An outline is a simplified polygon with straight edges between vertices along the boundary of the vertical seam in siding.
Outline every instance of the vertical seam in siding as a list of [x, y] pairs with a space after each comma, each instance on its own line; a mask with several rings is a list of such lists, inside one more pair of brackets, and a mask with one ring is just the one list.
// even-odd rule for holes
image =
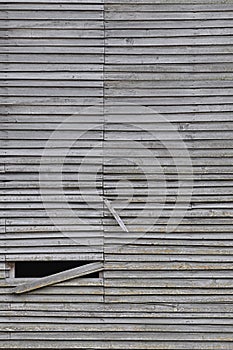
[[[103, 154], [102, 173], [102, 177], [103, 195], [103, 199], [104, 199], [105, 193], [105, 187], [104, 185], [105, 181], [104, 177], [105, 157], [104, 151], [105, 149], [105, 123], [106, 125], [105, 116], [105, 70], [106, 40], [106, 36], [105, 15], [105, 0], [103, 0], [103, 31], [104, 37], [103, 44], [104, 42], [103, 55], [104, 55], [103, 60], [103, 121], [103, 149]], [[103, 257], [104, 267], [105, 265], [105, 229], [104, 225], [105, 207], [104, 200], [103, 201]], [[105, 271], [103, 271], [103, 301], [105, 304], [105, 292], [106, 288], [105, 283]]]

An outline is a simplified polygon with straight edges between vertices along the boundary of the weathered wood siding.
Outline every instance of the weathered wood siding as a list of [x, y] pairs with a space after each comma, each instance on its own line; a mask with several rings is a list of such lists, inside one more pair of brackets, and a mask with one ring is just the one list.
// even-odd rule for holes
[[[171, 2], [164, 0], [77, 0], [25, 1], [17, 0], [1, 4], [0, 25], [3, 35], [1, 41], [1, 65], [2, 125], [1, 131], [2, 159], [0, 170], [2, 207], [0, 224], [2, 246], [0, 264], [0, 349], [43, 349], [233, 349], [232, 319], [233, 315], [232, 177], [233, 73], [233, 2], [222, 0], [175, 0]], [[122, 128], [111, 121], [111, 113], [104, 116], [103, 127], [96, 130], [89, 130], [90, 125], [100, 120], [97, 115], [81, 116], [84, 130], [88, 129], [88, 133], [73, 151], [65, 168], [67, 194], [74, 210], [82, 217], [91, 220], [92, 230], [87, 231], [69, 218], [61, 218], [67, 238], [56, 229], [44, 210], [39, 190], [39, 162], [47, 139], [53, 130], [63, 119], [88, 106], [117, 103], [145, 106], [163, 115], [179, 130], [190, 152], [194, 172], [193, 195], [186, 215], [175, 232], [167, 234], [165, 230], [171, 207], [175, 204], [176, 176], [174, 165], [157, 143], [140, 133], [139, 139], [156, 151], [168, 184], [167, 207], [153, 229], [141, 238], [119, 248], [124, 234], [106, 208], [96, 199], [97, 210], [90, 207], [82, 200], [77, 182], [77, 167], [92, 146], [99, 140], [99, 152], [94, 160], [90, 156], [85, 187], [93, 202], [96, 195], [88, 181], [92, 174], [92, 165], [98, 163], [102, 166], [97, 179], [99, 191], [112, 201], [120, 190], [127, 197], [130, 193], [126, 181], [131, 179], [139, 197], [120, 215], [131, 232], [137, 232], [149, 225], [158, 208], [160, 186], [155, 187], [150, 200], [151, 208], [138, 217], [138, 209], [142, 209], [145, 179], [123, 164], [111, 164], [103, 155], [104, 142], [118, 139], [123, 149]], [[11, 294], [12, 289], [18, 282], [9, 278], [8, 266], [4, 261], [58, 259], [105, 261], [103, 278], [96, 279], [78, 278], [20, 295]], [[73, 125], [64, 135], [64, 140], [75, 132]], [[56, 177], [46, 185], [56, 187]], [[123, 180], [116, 191], [116, 179]], [[59, 212], [59, 198], [53, 197], [52, 201], [57, 203]], [[188, 181], [184, 171], [183, 182]], [[104, 245], [100, 240], [104, 236]]]

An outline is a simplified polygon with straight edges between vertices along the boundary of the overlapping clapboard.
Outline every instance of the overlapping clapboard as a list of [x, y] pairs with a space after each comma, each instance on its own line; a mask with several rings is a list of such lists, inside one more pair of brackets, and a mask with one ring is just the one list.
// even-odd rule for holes
[[[1, 189], [4, 205], [1, 224], [1, 238], [4, 249], [0, 263], [1, 289], [0, 303], [1, 337], [0, 348], [95, 349], [231, 349], [233, 344], [232, 323], [233, 308], [232, 241], [232, 102], [233, 82], [232, 57], [233, 1], [212, 0], [200, 1], [130, 0], [80, 1], [15, 1], [1, 4], [0, 27], [5, 36], [1, 40], [1, 91], [3, 107], [1, 142], [2, 146]], [[94, 229], [86, 232], [85, 227], [76, 227], [66, 218], [60, 218], [69, 234], [66, 238], [52, 224], [43, 208], [38, 190], [38, 165], [43, 147], [52, 130], [66, 116], [70, 116], [85, 107], [103, 103], [111, 106], [115, 103], [135, 104], [149, 108], [161, 114], [179, 130], [189, 150], [193, 164], [194, 178], [193, 196], [186, 215], [175, 232], [167, 234], [164, 228], [176, 200], [177, 186], [177, 173], [172, 160], [158, 142], [151, 140], [148, 135], [131, 130], [133, 136], [155, 153], [165, 175], [168, 190], [165, 208], [153, 229], [141, 238], [122, 247], [126, 234], [102, 200], [96, 201], [88, 186], [92, 166], [98, 162], [101, 167], [97, 175], [97, 186], [102, 197], [108, 200], [130, 233], [143, 232], [160, 208], [160, 179], [156, 172], [151, 171], [151, 177], [155, 182], [153, 195], [148, 199], [145, 195], [146, 181], [139, 168], [113, 158], [118, 148], [130, 152], [123, 138], [127, 132], [121, 119], [115, 120], [110, 112], [106, 113], [102, 128], [91, 130], [72, 149], [65, 167], [65, 188], [73, 209], [92, 222]], [[9, 281], [4, 259], [59, 259], [104, 260], [104, 278], [95, 279], [75, 278], [20, 295], [12, 294], [12, 288], [27, 281]], [[94, 160], [90, 157], [86, 180], [83, 186], [99, 210], [90, 206], [81, 198], [77, 181], [77, 169], [83, 156], [95, 145], [98, 140], [99, 147]], [[133, 200], [125, 209], [115, 201], [119, 193], [124, 200], [130, 197], [132, 183], [135, 190]], [[90, 116], [75, 123], [86, 130], [87, 126], [96, 123]], [[86, 233], [80, 243], [69, 239], [79, 237], [82, 232]], [[144, 204], [149, 200], [150, 208], [141, 214]], [[100, 236], [104, 235], [104, 245], [96, 244]], [[184, 172], [182, 179], [187, 184], [189, 180]], [[71, 127], [64, 136], [75, 131]], [[155, 120], [154, 129], [158, 127]]]

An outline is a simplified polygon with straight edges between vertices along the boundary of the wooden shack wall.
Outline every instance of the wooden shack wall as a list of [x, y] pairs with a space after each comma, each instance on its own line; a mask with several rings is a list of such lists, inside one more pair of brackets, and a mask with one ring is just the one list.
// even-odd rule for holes
[[[0, 3], [1, 55], [1, 97], [2, 101], [1, 154], [1, 240], [2, 244], [0, 264], [0, 349], [231, 349], [233, 345], [232, 320], [233, 315], [232, 242], [232, 92], [233, 2], [223, 0], [176, 0], [169, 2], [165, 0], [71, 0], [29, 1], [14, 0]], [[167, 218], [166, 213], [149, 234], [119, 249], [115, 249], [120, 232], [114, 220], [101, 205], [95, 210], [82, 202], [76, 172], [82, 156], [96, 141], [100, 142], [100, 151], [94, 160], [103, 163], [101, 148], [105, 140], [111, 140], [114, 126], [103, 123], [103, 128], [91, 130], [70, 156], [65, 173], [67, 195], [73, 209], [84, 218], [91, 220], [92, 229], [88, 231], [68, 218], [61, 218], [61, 225], [65, 226], [66, 237], [56, 229], [44, 210], [39, 191], [39, 162], [47, 139], [55, 127], [67, 116], [73, 115], [83, 107], [106, 103], [124, 102], [145, 106], [166, 116], [167, 120], [177, 127], [187, 145], [193, 162], [194, 178], [193, 196], [186, 215], [174, 234], [166, 234], [164, 228]], [[8, 261], [33, 260], [104, 260], [105, 268], [103, 276], [97, 279], [79, 278], [20, 295], [12, 295], [12, 288], [20, 282], [9, 277]], [[110, 166], [104, 166], [98, 174], [98, 187], [110, 200], [115, 194], [115, 180]], [[172, 189], [175, 173], [174, 166], [160, 154], [160, 161], [171, 187], [168, 193], [168, 203], [175, 203]], [[82, 124], [84, 130], [97, 120], [90, 115], [76, 121]], [[150, 220], [151, 211], [138, 218], [137, 227], [146, 226]], [[95, 192], [87, 186], [91, 167], [91, 157], [86, 180], [83, 185], [95, 203]], [[122, 216], [130, 230], [130, 212], [135, 215], [133, 206]], [[110, 233], [105, 249], [98, 241], [103, 233]], [[72, 131], [72, 127], [64, 135], [64, 141]], [[155, 190], [155, 197], [159, 195], [159, 189]]]

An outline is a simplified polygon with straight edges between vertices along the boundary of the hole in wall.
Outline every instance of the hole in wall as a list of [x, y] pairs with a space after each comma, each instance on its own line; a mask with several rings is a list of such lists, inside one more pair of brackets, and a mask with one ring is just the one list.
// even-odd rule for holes
[[[45, 277], [51, 275], [68, 270], [88, 264], [89, 264], [95, 261], [19, 261], [12, 263], [11, 261], [11, 265], [14, 269], [14, 278], [38, 278]], [[85, 275], [84, 278], [100, 278], [100, 272], [96, 272]]]

